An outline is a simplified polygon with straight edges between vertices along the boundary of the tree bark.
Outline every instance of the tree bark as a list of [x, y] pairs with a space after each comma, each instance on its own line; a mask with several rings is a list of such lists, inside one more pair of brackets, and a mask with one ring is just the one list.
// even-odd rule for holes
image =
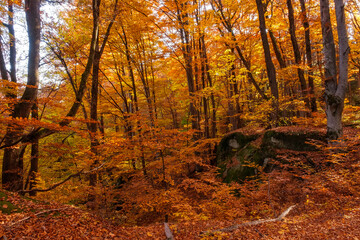
[[275, 37], [272, 31], [270, 30], [269, 29], [269, 34], [273, 47], [273, 51], [274, 49], [275, 54], [280, 66], [280, 68], [286, 68], [286, 63], [281, 53], [280, 49], [278, 45]]
[[304, 74], [304, 70], [300, 67], [301, 63], [301, 55], [299, 47], [297, 40], [295, 28], [294, 11], [292, 3], [292, 0], [287, 0], [288, 13], [289, 25], [289, 31], [290, 35], [296, 64], [297, 66], [297, 71], [301, 88], [302, 94], [301, 94], [304, 100], [307, 107], [310, 108], [310, 106], [307, 91], [308, 93], [307, 86]]
[[9, 10], [8, 19], [8, 25], [10, 44], [10, 75], [11, 81], [15, 83], [17, 82], [16, 71], [16, 42], [14, 26], [14, 19], [13, 17], [14, 13], [13, 4], [13, 0], [8, 0], [8, 12]]
[[323, 49], [325, 61], [325, 98], [327, 122], [327, 135], [330, 140], [338, 139], [342, 134], [342, 122], [341, 122], [344, 105], [345, 94], [347, 89], [348, 73], [348, 59], [349, 49], [347, 33], [344, 10], [344, 4], [342, 0], [335, 0], [335, 6], [337, 25], [339, 45], [339, 77], [337, 80], [336, 61], [335, 46], [330, 18], [329, 0], [320, 0], [322, 33], [323, 37]]
[[[30, 171], [29, 169], [29, 188], [30, 190], [36, 188], [37, 186], [36, 178], [37, 176], [38, 171], [39, 153], [39, 140], [37, 139], [36, 141], [32, 143], [31, 148]], [[38, 109], [38, 105], [39, 104], [35, 103], [32, 108], [32, 118], [38, 120], [39, 118]], [[31, 196], [35, 196], [36, 194], [36, 192], [30, 192], [29, 195]]]
[[[33, 105], [37, 95], [39, 80], [39, 76], [38, 71], [40, 59], [40, 33], [41, 29], [40, 18], [40, 0], [25, 0], [25, 8], [26, 20], [28, 29], [29, 47], [28, 74], [27, 86], [19, 102], [14, 107], [12, 114], [12, 118], [21, 118], [26, 119], [29, 117], [30, 111]], [[17, 149], [9, 147], [4, 149], [2, 175], [2, 182], [3, 186], [6, 190], [15, 191], [22, 190], [23, 184], [23, 158], [22, 160], [23, 152], [22, 153], [23, 146]], [[9, 126], [5, 138], [5, 144], [10, 145], [18, 140], [22, 134], [24, 128], [22, 127]]]
[[308, 82], [310, 97], [310, 101], [311, 111], [313, 112], [317, 112], [317, 107], [316, 103], [315, 90], [313, 74], [313, 69], [311, 45], [310, 34], [310, 28], [306, 10], [305, 0], [300, 0], [302, 16], [302, 20], [303, 26], [305, 30], [305, 39], [306, 51], [306, 55], [308, 70]]
[[276, 100], [279, 99], [278, 86], [276, 78], [276, 72], [275, 67], [272, 61], [271, 56], [269, 44], [266, 31], [266, 24], [265, 20], [264, 7], [262, 1], [263, 0], [256, 0], [257, 8], [258, 12], [259, 24], [260, 31], [262, 42], [265, 58], [267, 73], [268, 78], [271, 91], [272, 95]]
[[[100, 63], [101, 58], [108, 40], [112, 27], [117, 15], [117, 8], [118, 0], [116, 0], [114, 8], [114, 14], [108, 25], [104, 38], [102, 42], [101, 46], [99, 46], [99, 39], [97, 39], [95, 50], [93, 65], [92, 83], [91, 90], [90, 113], [90, 117], [91, 121], [89, 125], [90, 136], [91, 140], [91, 150], [95, 157], [95, 159], [98, 154], [98, 147], [100, 144], [98, 137], [98, 128], [99, 124], [98, 117], [99, 81]], [[89, 178], [90, 180], [89, 182], [90, 186], [95, 186], [97, 182], [98, 178], [96, 172], [90, 174]], [[97, 0], [96, 4], [94, 8], [93, 13], [96, 18], [99, 18], [100, 12], [100, 6], [101, 0]], [[95, 160], [93, 163], [92, 168], [96, 167], [99, 161]]]
[[[197, 107], [196, 109], [195, 100], [196, 96], [195, 95], [196, 90], [194, 80], [193, 69], [192, 48], [190, 40], [189, 23], [188, 19], [190, 15], [184, 9], [188, 4], [188, 2], [180, 3], [176, 0], [175, 1], [177, 9], [177, 19], [180, 26], [180, 36], [182, 44], [181, 48], [185, 63], [185, 68], [187, 80], [190, 99], [189, 110], [189, 118], [192, 125], [192, 129], [199, 131], [200, 129], [200, 125], [198, 117], [199, 113]], [[194, 139], [199, 139], [199, 133], [194, 133]]]

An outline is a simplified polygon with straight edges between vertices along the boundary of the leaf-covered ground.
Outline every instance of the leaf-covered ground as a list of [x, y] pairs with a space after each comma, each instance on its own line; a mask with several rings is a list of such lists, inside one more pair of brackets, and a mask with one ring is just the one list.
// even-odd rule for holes
[[[360, 239], [360, 170], [359, 131], [346, 127], [345, 132], [346, 139], [339, 143], [333, 144], [333, 148], [325, 148], [320, 152], [299, 152], [279, 150], [277, 156], [287, 162], [281, 167], [266, 175], [263, 181], [254, 188], [245, 184], [240, 190], [243, 194], [239, 199], [245, 208], [243, 218], [231, 219], [186, 220], [182, 221], [170, 219], [170, 227], [176, 239]], [[55, 202], [46, 202], [24, 198], [18, 195], [6, 192], [0, 192], [0, 218], [1, 230], [0, 235], [9, 239], [165, 239], [164, 223], [154, 220], [152, 224], [140, 225], [127, 225], [111, 221], [108, 216], [69, 205], [60, 204]], [[231, 232], [215, 231], [221, 229], [259, 219], [270, 219], [275, 218], [288, 207], [295, 204], [297, 206], [281, 221], [260, 224], [252, 226], [242, 226]]]
[[[9, 195], [9, 201], [19, 205], [24, 209], [21, 213], [5, 214], [1, 214], [1, 235], [5, 236], [9, 239], [166, 239], [163, 224], [158, 223], [140, 227], [127, 227], [117, 226], [92, 214], [72, 206], [60, 205], [55, 203], [47, 204], [25, 200], [17, 196], [13, 196]], [[303, 212], [299, 209], [295, 209], [281, 222], [268, 223], [252, 226], [241, 227], [237, 230], [227, 233], [215, 232], [212, 234], [200, 234], [205, 230], [218, 229], [228, 227], [239, 222], [214, 221], [186, 222], [170, 224], [172, 230], [176, 239], [296, 239], [358, 239], [355, 237], [360, 237], [360, 207], [345, 209], [333, 209], [329, 208], [322, 210], [320, 207], [316, 212], [316, 208]], [[348, 199], [354, 207], [359, 204], [359, 199]]]

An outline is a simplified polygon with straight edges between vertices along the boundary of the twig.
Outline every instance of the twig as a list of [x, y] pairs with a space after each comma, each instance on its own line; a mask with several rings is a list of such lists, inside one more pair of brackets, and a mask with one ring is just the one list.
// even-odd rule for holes
[[201, 232], [201, 234], [210, 234], [216, 232], [231, 232], [241, 227], [246, 226], [251, 226], [258, 225], [263, 223], [280, 221], [297, 205], [292, 205], [287, 209], [280, 215], [276, 218], [272, 219], [264, 219], [248, 222], [240, 224], [236, 224], [226, 228], [209, 231]]
[[25, 221], [31, 218], [32, 217], [33, 217], [43, 214], [54, 211], [58, 211], [68, 209], [70, 208], [68, 207], [64, 208], [52, 209], [42, 211], [42, 212], [37, 213], [31, 216], [29, 216], [15, 222], [14, 222], [7, 226], [5, 227], [9, 228], [17, 224]]

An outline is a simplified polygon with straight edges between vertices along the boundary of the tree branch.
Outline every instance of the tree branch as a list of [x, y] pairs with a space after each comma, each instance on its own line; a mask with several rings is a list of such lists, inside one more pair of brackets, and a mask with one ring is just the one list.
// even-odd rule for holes
[[79, 176], [82, 174], [89, 174], [98, 170], [104, 166], [106, 164], [104, 163], [99, 166], [89, 171], [84, 172], [84, 169], [82, 169], [76, 173], [74, 174], [69, 175], [68, 177], [61, 181], [52, 185], [52, 186], [46, 189], [37, 189], [37, 188], [29, 190], [21, 190], [17, 192], [21, 194], [27, 193], [34, 192], [46, 192], [52, 190], [68, 181], [72, 178]]
[[209, 231], [206, 231], [200, 233], [202, 234], [212, 234], [215, 232], [231, 232], [241, 227], [248, 226], [252, 226], [261, 224], [269, 222], [273, 222], [280, 221], [297, 205], [292, 205], [276, 218], [272, 219], [264, 219], [248, 222], [240, 224], [236, 224], [226, 228]]

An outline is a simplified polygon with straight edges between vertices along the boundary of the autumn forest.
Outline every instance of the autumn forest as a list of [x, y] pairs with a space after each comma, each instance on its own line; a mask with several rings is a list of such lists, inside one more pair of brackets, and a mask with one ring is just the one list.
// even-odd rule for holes
[[360, 234], [360, 179], [359, 151], [360, 123], [360, 2], [355, 0], [53, 0], [0, 0], [0, 158], [1, 172], [0, 207], [0, 239], [24, 238], [39, 239], [332, 239], [352, 239]]

